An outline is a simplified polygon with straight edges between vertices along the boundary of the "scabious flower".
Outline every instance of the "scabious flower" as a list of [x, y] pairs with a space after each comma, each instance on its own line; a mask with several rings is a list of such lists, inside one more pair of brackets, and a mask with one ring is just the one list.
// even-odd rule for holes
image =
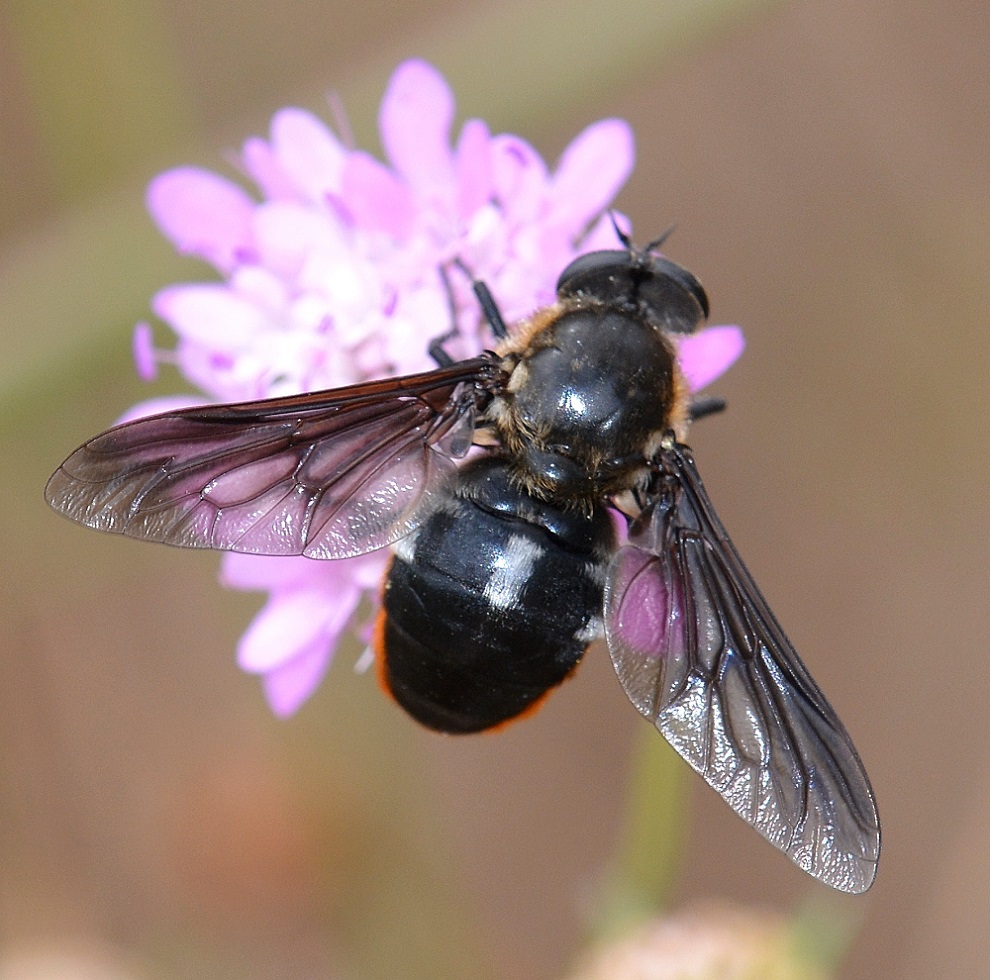
[[796, 941], [794, 924], [779, 915], [727, 905], [706, 905], [693, 908], [647, 923], [629, 935], [590, 952], [568, 980], [826, 980], [828, 972], [823, 964], [814, 960]]
[[[632, 168], [633, 140], [627, 123], [610, 119], [591, 125], [568, 146], [553, 172], [528, 143], [513, 135], [492, 135], [482, 120], [468, 120], [451, 146], [454, 103], [451, 91], [435, 68], [416, 60], [402, 63], [391, 78], [380, 109], [380, 132], [388, 164], [347, 145], [315, 116], [301, 109], [282, 109], [273, 118], [269, 139], [249, 138], [238, 161], [259, 192], [255, 197], [226, 177], [188, 166], [161, 174], [150, 186], [147, 203], [155, 221], [180, 251], [204, 259], [218, 271], [221, 281], [175, 284], [155, 295], [152, 309], [178, 336], [174, 350], [156, 350], [146, 323], [135, 331], [134, 356], [142, 377], [154, 377], [157, 362], [173, 363], [187, 379], [216, 401], [248, 400], [326, 388], [429, 369], [428, 342], [450, 328], [452, 291], [459, 333], [445, 346], [455, 356], [473, 356], [492, 344], [465, 275], [451, 265], [456, 261], [490, 286], [508, 323], [553, 300], [556, 276], [578, 253], [618, 246], [606, 209]], [[374, 598], [389, 557], [381, 552], [334, 562], [225, 554], [221, 579], [230, 588], [268, 591], [268, 600], [238, 644], [240, 667], [261, 676], [268, 701], [277, 715], [290, 715], [309, 697], [327, 669], [336, 645], [366, 595]], [[684, 341], [681, 357], [692, 388], [707, 384], [738, 356], [742, 340], [737, 328], [712, 328]], [[202, 401], [188, 397], [147, 402], [128, 413], [130, 417]], [[447, 287], [440, 270], [451, 269]]]

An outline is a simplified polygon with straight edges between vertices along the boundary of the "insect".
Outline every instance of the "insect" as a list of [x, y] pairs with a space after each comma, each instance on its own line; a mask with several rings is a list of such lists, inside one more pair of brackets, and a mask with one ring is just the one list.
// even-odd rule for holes
[[[58, 512], [92, 528], [180, 546], [332, 560], [393, 546], [374, 643], [383, 687], [416, 719], [439, 731], [457, 733], [490, 729], [531, 710], [576, 667], [591, 642], [604, 634], [620, 682], [632, 703], [743, 819], [808, 873], [836, 889], [856, 893], [871, 887], [879, 855], [879, 822], [869, 778], [843, 725], [805, 668], [737, 553], [709, 500], [684, 437], [689, 421], [716, 406], [693, 402], [676, 362], [676, 335], [694, 332], [708, 314], [707, 295], [694, 275], [657, 252], [659, 242], [638, 250], [622, 235], [623, 248], [585, 253], [559, 275], [556, 301], [509, 331], [487, 287], [475, 282], [475, 293], [498, 342], [496, 350], [459, 362], [447, 356], [440, 337], [430, 348], [439, 367], [425, 373], [270, 400], [180, 410], [120, 425], [82, 444], [50, 478], [45, 497]], [[611, 515], [618, 512], [629, 524], [625, 541], [619, 542]]]

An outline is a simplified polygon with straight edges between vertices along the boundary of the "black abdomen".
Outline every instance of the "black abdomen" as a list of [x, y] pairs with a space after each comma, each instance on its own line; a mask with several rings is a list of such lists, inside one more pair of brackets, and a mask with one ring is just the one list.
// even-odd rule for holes
[[498, 458], [483, 458], [460, 470], [440, 505], [418, 530], [399, 543], [386, 581], [379, 646], [383, 682], [398, 702], [418, 721], [437, 730], [455, 733], [483, 730], [521, 714], [575, 669], [589, 643], [600, 634], [604, 567], [614, 547], [614, 533], [608, 513], [601, 506], [588, 514], [563, 510], [533, 498], [509, 482], [507, 465]]

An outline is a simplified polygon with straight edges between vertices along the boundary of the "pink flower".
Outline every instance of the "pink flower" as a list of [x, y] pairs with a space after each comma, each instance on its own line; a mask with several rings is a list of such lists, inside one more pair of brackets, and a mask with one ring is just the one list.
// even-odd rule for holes
[[589, 950], [581, 957], [576, 970], [568, 975], [569, 980], [699, 980], [717, 978], [762, 978], [770, 980], [825, 980], [831, 974], [823, 962], [823, 950], [808, 949], [797, 940], [799, 925], [775, 913], [722, 903], [712, 903], [687, 908], [646, 922]]
[[[606, 209], [632, 169], [632, 133], [622, 120], [605, 120], [590, 126], [571, 143], [552, 172], [531, 146], [513, 135], [492, 135], [481, 120], [468, 120], [451, 145], [454, 100], [439, 72], [421, 61], [407, 61], [394, 72], [380, 109], [380, 130], [389, 164], [346, 146], [323, 122], [304, 110], [288, 108], [274, 115], [269, 139], [252, 138], [244, 145], [240, 163], [260, 192], [260, 201], [227, 178], [196, 168], [179, 168], [162, 174], [149, 186], [148, 205], [155, 220], [180, 251], [204, 259], [218, 269], [221, 281], [175, 284], [157, 293], [152, 309], [178, 336], [174, 351], [154, 350], [147, 325], [139, 325], [134, 347], [141, 376], [153, 378], [157, 361], [175, 363], [186, 378], [217, 401], [238, 401], [327, 388], [431, 368], [427, 343], [450, 327], [449, 300], [439, 271], [458, 259], [491, 289], [509, 323], [553, 299], [557, 275], [578, 253], [617, 246]], [[277, 715], [292, 714], [314, 692], [363, 596], [377, 591], [389, 554], [381, 552], [332, 562], [225, 554], [221, 581], [232, 588], [268, 591], [269, 599], [239, 643], [238, 660], [243, 669], [262, 675], [266, 696]], [[742, 338], [737, 328], [714, 328], [683, 341], [682, 358], [691, 386], [707, 384], [738, 356]], [[461, 333], [447, 347], [454, 356], [470, 356], [495, 343], [484, 327], [466, 275], [451, 275]]]

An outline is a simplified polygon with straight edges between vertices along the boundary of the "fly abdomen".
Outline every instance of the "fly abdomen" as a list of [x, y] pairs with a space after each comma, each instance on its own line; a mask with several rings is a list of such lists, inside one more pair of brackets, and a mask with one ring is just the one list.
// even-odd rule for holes
[[399, 542], [386, 582], [377, 642], [382, 684], [413, 717], [430, 728], [453, 733], [480, 731], [515, 717], [536, 704], [576, 667], [589, 643], [601, 634], [602, 593], [605, 567], [615, 545], [612, 523], [603, 506], [589, 513], [565, 510], [535, 499], [510, 481], [508, 464], [502, 459], [489, 457], [469, 463], [456, 475], [437, 507], [416, 532]]

